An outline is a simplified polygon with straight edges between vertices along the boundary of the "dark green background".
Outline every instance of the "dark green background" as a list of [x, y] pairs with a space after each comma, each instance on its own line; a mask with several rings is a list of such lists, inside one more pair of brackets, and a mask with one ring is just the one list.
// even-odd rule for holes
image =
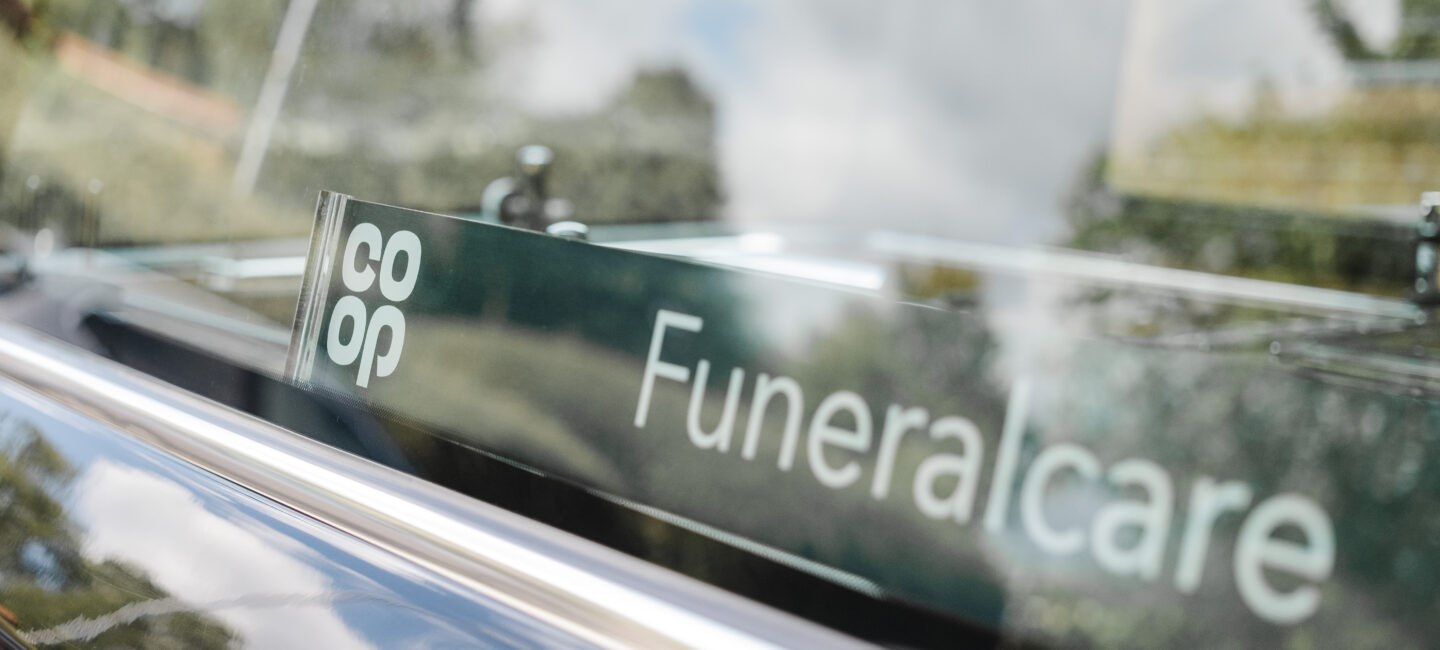
[[[1055, 330], [1035, 340], [1016, 335], [983, 309], [934, 309], [765, 275], [739, 272], [351, 200], [339, 244], [355, 222], [374, 222], [386, 236], [400, 228], [416, 231], [424, 245], [416, 292], [400, 306], [407, 319], [405, 350], [396, 372], [358, 391], [353, 368], [335, 368], [321, 349], [311, 381], [327, 389], [429, 422], [463, 442], [566, 479], [689, 518], [864, 578], [887, 593], [1039, 640], [1086, 645], [1424, 647], [1440, 633], [1434, 612], [1440, 566], [1440, 485], [1435, 472], [1440, 412], [1430, 400], [1321, 380], [1276, 363], [1264, 350], [1211, 351], [1159, 348]], [[1065, 559], [1045, 556], [1021, 532], [1012, 506], [1007, 533], [991, 536], [980, 523], [1012, 376], [1024, 372], [1037, 382], [1020, 472], [1042, 447], [1060, 441], [1077, 441], [1107, 465], [1134, 456], [1165, 466], [1174, 482], [1176, 505], [1163, 571], [1157, 583], [1109, 575], [1085, 551]], [[1247, 610], [1235, 590], [1231, 557], [1239, 517], [1222, 518], [1213, 535], [1202, 585], [1194, 595], [1182, 595], [1173, 588], [1175, 557], [1191, 484], [1199, 475], [1249, 482], [1258, 501], [1282, 491], [1315, 498], [1336, 522], [1337, 560], [1317, 614], [1293, 628], [1270, 625]], [[987, 439], [975, 517], [969, 524], [928, 520], [916, 510], [908, 490], [920, 459], [957, 444], [906, 436], [888, 499], [877, 502], [868, 493], [883, 415], [889, 403], [926, 407], [933, 420], [952, 413], [973, 419]], [[662, 308], [704, 317], [702, 334], [670, 333], [662, 358], [691, 365], [702, 356], [714, 364], [703, 424], [714, 426], [731, 366], [748, 370], [730, 453], [696, 449], [684, 435], [689, 386], [658, 380], [648, 425], [641, 431], [632, 422], [655, 312]], [[861, 480], [840, 491], [822, 487], [810, 472], [802, 437], [816, 403], [835, 390], [853, 390], [867, 399], [877, 427]], [[768, 423], [757, 459], [747, 462], [738, 454], [756, 373], [791, 375], [805, 388], [806, 411], [794, 469], [776, 469], [778, 417]], [[1109, 488], [1061, 482], [1050, 502], [1065, 505], [1051, 517], [1087, 519]], [[346, 291], [332, 268], [325, 315]], [[371, 310], [385, 302], [376, 287], [362, 296]]]

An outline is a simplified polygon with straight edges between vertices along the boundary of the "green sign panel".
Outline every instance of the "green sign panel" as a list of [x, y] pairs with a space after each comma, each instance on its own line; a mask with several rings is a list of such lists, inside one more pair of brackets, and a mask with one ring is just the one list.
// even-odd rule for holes
[[1428, 463], [1436, 459], [1437, 408], [1423, 399], [1322, 382], [1277, 364], [1263, 351], [1166, 350], [1054, 331], [1026, 333], [983, 312], [922, 307], [875, 295], [631, 252], [327, 194], [321, 200], [290, 356], [292, 379], [425, 421], [460, 442], [685, 520], [701, 530], [859, 589], [908, 600], [1041, 642], [1157, 645], [1416, 642], [1440, 635], [1433, 612], [1440, 583], [1440, 488]]

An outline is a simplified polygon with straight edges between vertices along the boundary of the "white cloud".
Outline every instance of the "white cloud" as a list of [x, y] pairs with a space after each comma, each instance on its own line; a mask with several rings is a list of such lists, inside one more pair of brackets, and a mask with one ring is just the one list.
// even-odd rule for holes
[[489, 38], [507, 40], [498, 60], [492, 61], [486, 84], [526, 108], [541, 113], [583, 113], [599, 108], [629, 82], [636, 68], [664, 63], [672, 57], [678, 43], [671, 27], [686, 2], [682, 0], [633, 0], [618, 6], [575, 0], [553, 0], [524, 2], [480, 2], [480, 20]]
[[[94, 559], [115, 558], [142, 569], [153, 582], [174, 596], [193, 603], [227, 600], [250, 595], [270, 595], [296, 597], [323, 596], [333, 590], [329, 579], [291, 554], [294, 550], [280, 547], [285, 538], [263, 538], [204, 509], [192, 494], [179, 485], [143, 471], [101, 461], [89, 467], [76, 483], [73, 513], [86, 532], [85, 553]], [[373, 647], [355, 634], [321, 598], [306, 605], [269, 608], [222, 608], [212, 614], [241, 634], [248, 646], [268, 648], [311, 648], [322, 638], [327, 648], [366, 648]]]
[[742, 220], [783, 220], [901, 228], [985, 239], [1035, 241], [1056, 231], [1059, 197], [1107, 138], [1127, 4], [1122, 0], [1077, 3], [1049, 0], [985, 3], [874, 2], [869, 0], [814, 0], [780, 3], [744, 2], [724, 8], [736, 17], [733, 25], [719, 26], [695, 20], [711, 7], [707, 0], [648, 0], [616, 6], [576, 0], [546, 0], [521, 9], [508, 2], [487, 3], [491, 22], [530, 30], [516, 50], [493, 69], [492, 88], [538, 111], [557, 112], [593, 110], [614, 94], [640, 67], [682, 63], [717, 100], [718, 142], [730, 217]]

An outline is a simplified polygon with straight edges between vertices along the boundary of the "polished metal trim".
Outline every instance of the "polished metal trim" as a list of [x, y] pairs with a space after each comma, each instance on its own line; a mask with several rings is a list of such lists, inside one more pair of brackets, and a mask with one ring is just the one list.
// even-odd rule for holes
[[544, 623], [606, 648], [657, 647], [752, 648], [768, 647], [862, 647], [863, 643], [834, 631], [772, 609], [402, 473], [350, 455], [210, 401], [90, 353], [9, 324], [0, 324], [0, 376], [29, 388], [70, 409], [403, 558]]
[[343, 217], [350, 196], [332, 191], [320, 191], [301, 285], [286, 364], [285, 377], [298, 382], [308, 382], [314, 363], [314, 356], [318, 348], [319, 330], [328, 293], [329, 283], [328, 271], [332, 268], [338, 245]]
[[1287, 305], [1328, 315], [1337, 312], [1424, 322], [1424, 311], [1405, 301], [1345, 291], [1142, 264], [1071, 250], [1040, 248], [1022, 248], [957, 241], [895, 232], [876, 232], [867, 242], [869, 250], [905, 260], [920, 262], [937, 261], [986, 270], [1076, 277], [1082, 280], [1126, 286], [1139, 286], [1204, 296], [1215, 296], [1265, 305]]

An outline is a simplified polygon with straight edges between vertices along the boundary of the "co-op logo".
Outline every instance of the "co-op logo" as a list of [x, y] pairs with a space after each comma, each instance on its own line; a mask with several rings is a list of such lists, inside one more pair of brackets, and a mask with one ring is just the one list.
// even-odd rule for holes
[[[341, 262], [341, 274], [344, 287], [354, 293], [368, 292], [378, 280], [380, 295], [389, 303], [377, 306], [372, 313], [358, 295], [345, 295], [338, 300], [331, 314], [327, 337], [327, 352], [330, 359], [339, 366], [349, 366], [359, 360], [356, 384], [366, 388], [372, 375], [384, 377], [393, 373], [401, 358], [405, 336], [405, 317], [393, 303], [401, 303], [410, 296], [416, 284], [421, 258], [421, 242], [413, 232], [401, 230], [382, 241], [382, 232], [372, 223], [360, 223], [353, 228], [347, 241]], [[383, 354], [377, 350], [382, 332], [388, 329], [390, 333], [389, 344]], [[397, 267], [403, 257], [403, 269]]]

